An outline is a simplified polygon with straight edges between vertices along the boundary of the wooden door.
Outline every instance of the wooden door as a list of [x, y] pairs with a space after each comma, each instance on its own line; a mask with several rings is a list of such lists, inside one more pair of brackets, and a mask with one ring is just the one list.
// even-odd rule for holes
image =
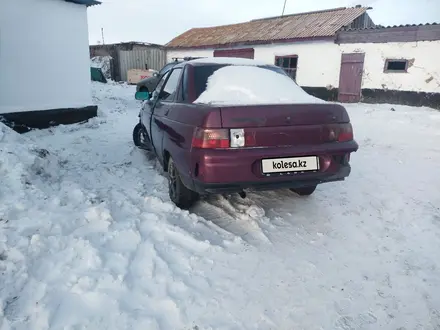
[[339, 85], [339, 91], [338, 100], [341, 102], [359, 102], [361, 98], [362, 76], [363, 72], [365, 53], [346, 53], [342, 54], [341, 63], [341, 67]]
[[214, 57], [236, 57], [243, 58], [254, 59], [254, 49], [252, 48], [246, 48], [242, 49], [236, 49], [216, 50], [214, 52]]

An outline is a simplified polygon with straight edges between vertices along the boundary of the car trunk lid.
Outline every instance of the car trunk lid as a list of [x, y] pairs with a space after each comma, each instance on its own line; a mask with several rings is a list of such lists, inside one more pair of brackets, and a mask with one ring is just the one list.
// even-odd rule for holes
[[221, 109], [222, 128], [234, 129], [239, 128], [244, 129], [247, 137], [254, 141], [254, 146], [258, 147], [273, 146], [284, 146], [314, 144], [318, 144], [332, 141], [331, 132], [338, 124], [349, 123], [349, 117], [344, 107], [338, 104], [326, 103], [321, 104], [314, 104], [258, 105], [223, 107]]

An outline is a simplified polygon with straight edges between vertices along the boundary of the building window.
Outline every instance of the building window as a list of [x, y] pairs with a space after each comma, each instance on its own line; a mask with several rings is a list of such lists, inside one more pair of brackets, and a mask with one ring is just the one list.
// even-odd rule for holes
[[408, 66], [408, 60], [402, 59], [387, 59], [385, 62], [384, 72], [386, 73], [401, 72], [407, 72]]
[[275, 65], [280, 67], [284, 69], [289, 76], [294, 80], [296, 80], [296, 76], [298, 61], [298, 56], [296, 55], [287, 55], [285, 56], [276, 56], [275, 59]]

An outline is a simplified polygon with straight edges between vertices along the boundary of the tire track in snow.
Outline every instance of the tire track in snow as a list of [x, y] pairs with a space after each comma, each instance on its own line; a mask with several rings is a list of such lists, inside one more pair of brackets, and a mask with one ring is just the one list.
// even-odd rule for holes
[[213, 196], [205, 200], [198, 202], [191, 211], [213, 223], [219, 227], [241, 238], [249, 244], [253, 245], [272, 244], [266, 233], [266, 225], [269, 221], [265, 216], [264, 210], [251, 203], [247, 204], [241, 203], [236, 201], [233, 196]]

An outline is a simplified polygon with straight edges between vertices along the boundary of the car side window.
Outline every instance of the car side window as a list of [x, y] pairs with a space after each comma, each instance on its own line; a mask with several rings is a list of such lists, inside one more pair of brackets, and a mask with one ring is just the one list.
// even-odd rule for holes
[[170, 63], [166, 65], [160, 70], [159, 75], [163, 75], [168, 72], [169, 72], [171, 68], [175, 65], [174, 63]]
[[171, 71], [167, 80], [162, 90], [159, 95], [159, 99], [163, 101], [172, 101], [173, 99], [178, 86], [179, 80], [182, 70], [181, 68], [178, 68]]
[[168, 77], [169, 73], [168, 71], [160, 80], [156, 86], [155, 90], [154, 92], [158, 94], [159, 94], [164, 84]]

